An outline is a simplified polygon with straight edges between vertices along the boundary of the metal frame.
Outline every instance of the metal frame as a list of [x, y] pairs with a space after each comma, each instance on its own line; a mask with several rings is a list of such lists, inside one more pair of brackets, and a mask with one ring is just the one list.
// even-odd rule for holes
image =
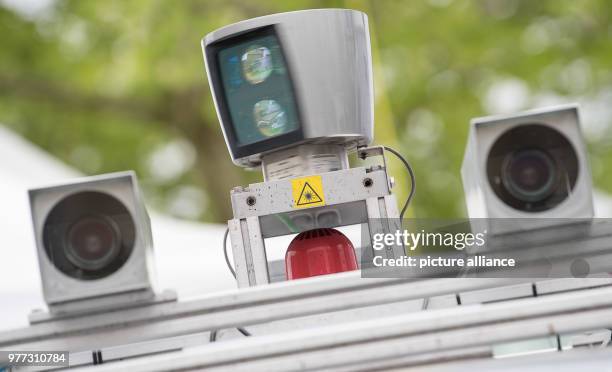
[[443, 357], [459, 360], [469, 357], [489, 357], [493, 354], [492, 345], [502, 343], [577, 332], [612, 326], [612, 287], [598, 289], [477, 306], [467, 306], [408, 314], [296, 331], [268, 336], [247, 338], [156, 356], [98, 366], [98, 371], [120, 370], [141, 371], [198, 370], [276, 371], [297, 370], [365, 370], [376, 365], [394, 364], [398, 366], [417, 365], [426, 362], [441, 361]]
[[[37, 248], [39, 266], [41, 271], [43, 293], [51, 313], [60, 317], [67, 314], [101, 310], [101, 308], [130, 306], [135, 302], [145, 302], [154, 301], [154, 269], [152, 264], [153, 246], [150, 222], [138, 184], [135, 172], [127, 171], [82, 178], [57, 185], [29, 190], [35, 241]], [[47, 216], [57, 203], [68, 195], [85, 191], [96, 191], [110, 195], [120, 201], [130, 213], [135, 224], [136, 234], [133, 251], [127, 261], [115, 272], [103, 278], [95, 280], [79, 280], [68, 276], [56, 268], [45, 251], [42, 236]]]
[[[385, 167], [359, 167], [320, 174], [324, 188], [326, 206], [297, 210], [293, 208], [293, 199], [290, 180], [269, 181], [250, 185], [246, 188], [238, 188], [232, 191], [231, 198], [235, 218], [228, 222], [238, 285], [240, 288], [271, 283], [269, 264], [266, 257], [265, 238], [301, 232], [316, 227], [334, 227], [359, 224], [368, 229], [370, 237], [375, 233], [391, 232], [397, 230], [399, 223], [399, 214], [395, 197], [390, 190], [390, 182]], [[279, 223], [274, 224], [274, 218], [279, 215], [284, 215], [288, 218], [310, 214], [314, 225], [297, 227], [297, 231], [293, 231]], [[332, 211], [339, 215], [338, 224], [321, 226], [317, 221], [317, 215]], [[384, 253], [390, 258], [402, 256], [403, 252], [400, 246]], [[369, 186], [363, 185], [366, 178], [372, 182]], [[383, 224], [383, 220], [390, 223]]]
[[[481, 300], [487, 302], [486, 289], [496, 287], [501, 292], [505, 292], [504, 285], [510, 284], [509, 279], [438, 279], [413, 282], [399, 279], [362, 279], [357, 271], [334, 275], [281, 283], [229, 292], [186, 302], [159, 303], [155, 305], [39, 323], [26, 328], [0, 333], [0, 350], [70, 350], [71, 365], [93, 363], [92, 351], [99, 351], [105, 361], [109, 361], [192, 347], [208, 342], [209, 331], [245, 326], [256, 336], [279, 334], [292, 335], [296, 330], [317, 329], [375, 321], [385, 322], [398, 314], [432, 320], [449, 318], [448, 312], [457, 311], [458, 307], [420, 312], [426, 303], [421, 299], [450, 294], [460, 301], [465, 296], [474, 298], [474, 290], [486, 294]], [[612, 279], [576, 279], [571, 288], [582, 291], [566, 293], [568, 305], [579, 306], [582, 297], [590, 292], [583, 289], [603, 286], [611, 291]], [[476, 312], [486, 311], [473, 319], [478, 319], [487, 314], [486, 308], [474, 308]], [[563, 290], [563, 283], [557, 283], [558, 290]], [[601, 300], [611, 301], [601, 296]], [[541, 298], [533, 298], [537, 303]], [[513, 307], [511, 300], [507, 306]]]
[[[489, 227], [489, 231], [502, 234], [516, 230], [523, 230], [527, 227], [536, 228], [544, 227], [553, 223], [555, 219], [569, 218], [592, 218], [594, 214], [591, 175], [587, 157], [587, 150], [580, 126], [579, 106], [575, 104], [562, 105], [512, 114], [478, 118], [472, 119], [461, 170], [469, 218], [515, 218], [532, 219], [532, 223], [528, 226], [519, 226], [513, 227], [508, 224], [502, 227], [496, 226]], [[518, 125], [536, 123], [549, 126], [560, 132], [573, 146], [578, 158], [579, 169], [577, 181], [571, 194], [560, 204], [552, 209], [540, 212], [526, 212], [512, 208], [499, 199], [491, 187], [487, 178], [486, 163], [490, 149], [498, 137]]]
[[[183, 302], [172, 301], [172, 296], [161, 296], [158, 302], [131, 307], [85, 314], [73, 314], [69, 317], [40, 319], [29, 327], [0, 333], [0, 350], [69, 350], [72, 366], [94, 363], [93, 351], [105, 361], [142, 357], [147, 359], [112, 363], [108, 366], [119, 370], [133, 367], [145, 370], [182, 365], [186, 368], [235, 368], [273, 370], [314, 363], [314, 369], [368, 370], [367, 366], [431, 363], [442, 359], [491, 356], [495, 351], [492, 345], [559, 335], [557, 345], [566, 350], [568, 343], [595, 343], [598, 336], [604, 344], [602, 332], [577, 336], [572, 333], [612, 327], [612, 278], [562, 279], [539, 281], [528, 279], [489, 278], [485, 279], [461, 278], [410, 280], [397, 278], [363, 279], [359, 271], [277, 283], [207, 296], [200, 299]], [[224, 346], [212, 345], [197, 349], [196, 355], [186, 350], [207, 343], [209, 331], [231, 329], [245, 326], [255, 337], [223, 342]], [[600, 254], [606, 253], [600, 243], [612, 236], [609, 230], [601, 228], [594, 234], [568, 242], [587, 253], [596, 248]], [[224, 332], [222, 339], [233, 338], [231, 332]], [[164, 353], [157, 358], [150, 354]], [[558, 243], [560, 250], [566, 245]]]

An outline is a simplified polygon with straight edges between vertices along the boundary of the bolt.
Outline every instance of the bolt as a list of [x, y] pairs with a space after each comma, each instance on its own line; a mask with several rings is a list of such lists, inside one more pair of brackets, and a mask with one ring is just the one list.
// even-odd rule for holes
[[252, 206], [256, 204], [256, 198], [253, 196], [248, 196], [246, 200], [246, 202], [248, 206]]

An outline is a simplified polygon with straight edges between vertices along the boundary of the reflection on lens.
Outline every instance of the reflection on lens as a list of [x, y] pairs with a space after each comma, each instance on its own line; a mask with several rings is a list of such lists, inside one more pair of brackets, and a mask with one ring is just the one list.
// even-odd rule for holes
[[117, 229], [112, 220], [99, 217], [86, 217], [78, 221], [72, 226], [68, 232], [68, 243], [66, 247], [66, 256], [73, 264], [82, 269], [87, 270], [97, 270], [102, 268], [111, 262], [119, 252], [118, 235]]
[[241, 71], [241, 65], [240, 61], [238, 57], [234, 55], [229, 58], [228, 63], [228, 67], [229, 71], [228, 76], [228, 80], [231, 87], [235, 88], [240, 86], [243, 82]]
[[254, 105], [253, 113], [256, 125], [261, 133], [266, 136], [269, 137], [281, 134], [285, 131], [287, 120], [286, 115], [281, 106], [274, 100], [261, 100]]
[[547, 153], [541, 150], [522, 150], [510, 155], [506, 160], [503, 167], [502, 176], [502, 181], [509, 192], [515, 197], [524, 201], [533, 202], [541, 200], [549, 196], [554, 190], [556, 174], [554, 161]]
[[263, 82], [271, 73], [273, 69], [272, 57], [269, 49], [262, 46], [251, 46], [242, 56], [242, 69], [246, 80], [252, 84], [257, 84]]

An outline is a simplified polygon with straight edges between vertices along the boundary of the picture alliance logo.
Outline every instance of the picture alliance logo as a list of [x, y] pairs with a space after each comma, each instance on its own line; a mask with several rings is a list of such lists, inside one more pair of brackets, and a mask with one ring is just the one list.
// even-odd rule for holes
[[477, 233], [426, 232], [424, 229], [418, 232], [410, 232], [406, 230], [398, 230], [394, 233], [379, 233], [373, 234], [373, 249], [378, 251], [395, 246], [402, 246], [414, 252], [419, 247], [424, 248], [426, 247], [453, 248], [457, 250], [462, 250], [469, 246], [483, 247], [486, 242], [486, 231]]

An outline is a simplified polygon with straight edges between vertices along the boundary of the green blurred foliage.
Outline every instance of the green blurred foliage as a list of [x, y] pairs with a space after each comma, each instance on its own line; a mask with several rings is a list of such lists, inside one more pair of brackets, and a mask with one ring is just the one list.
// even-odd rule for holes
[[[448, 217], [464, 215], [463, 194], [459, 173], [470, 118], [485, 115], [502, 108], [523, 109], [551, 102], [585, 102], [585, 124], [596, 187], [612, 193], [612, 141], [612, 14], [612, 4], [608, 0], [564, 1], [496, 0], [363, 1], [283, 0], [235, 1], [108, 0], [102, 1], [58, 0], [36, 15], [19, 13], [9, 7], [0, 8], [0, 33], [3, 42], [0, 57], [0, 121], [66, 162], [88, 174], [134, 169], [139, 173], [149, 203], [156, 208], [182, 217], [220, 222], [230, 217], [229, 189], [262, 179], [259, 172], [247, 172], [231, 164], [218, 124], [205, 75], [199, 40], [207, 33], [229, 23], [271, 13], [310, 8], [341, 7], [358, 9], [368, 13], [373, 43], [377, 114], [376, 131], [378, 141], [397, 147], [411, 160], [417, 173], [418, 189], [411, 214], [423, 217]], [[404, 170], [393, 162], [391, 171], [398, 176], [399, 197], [407, 195]]]

